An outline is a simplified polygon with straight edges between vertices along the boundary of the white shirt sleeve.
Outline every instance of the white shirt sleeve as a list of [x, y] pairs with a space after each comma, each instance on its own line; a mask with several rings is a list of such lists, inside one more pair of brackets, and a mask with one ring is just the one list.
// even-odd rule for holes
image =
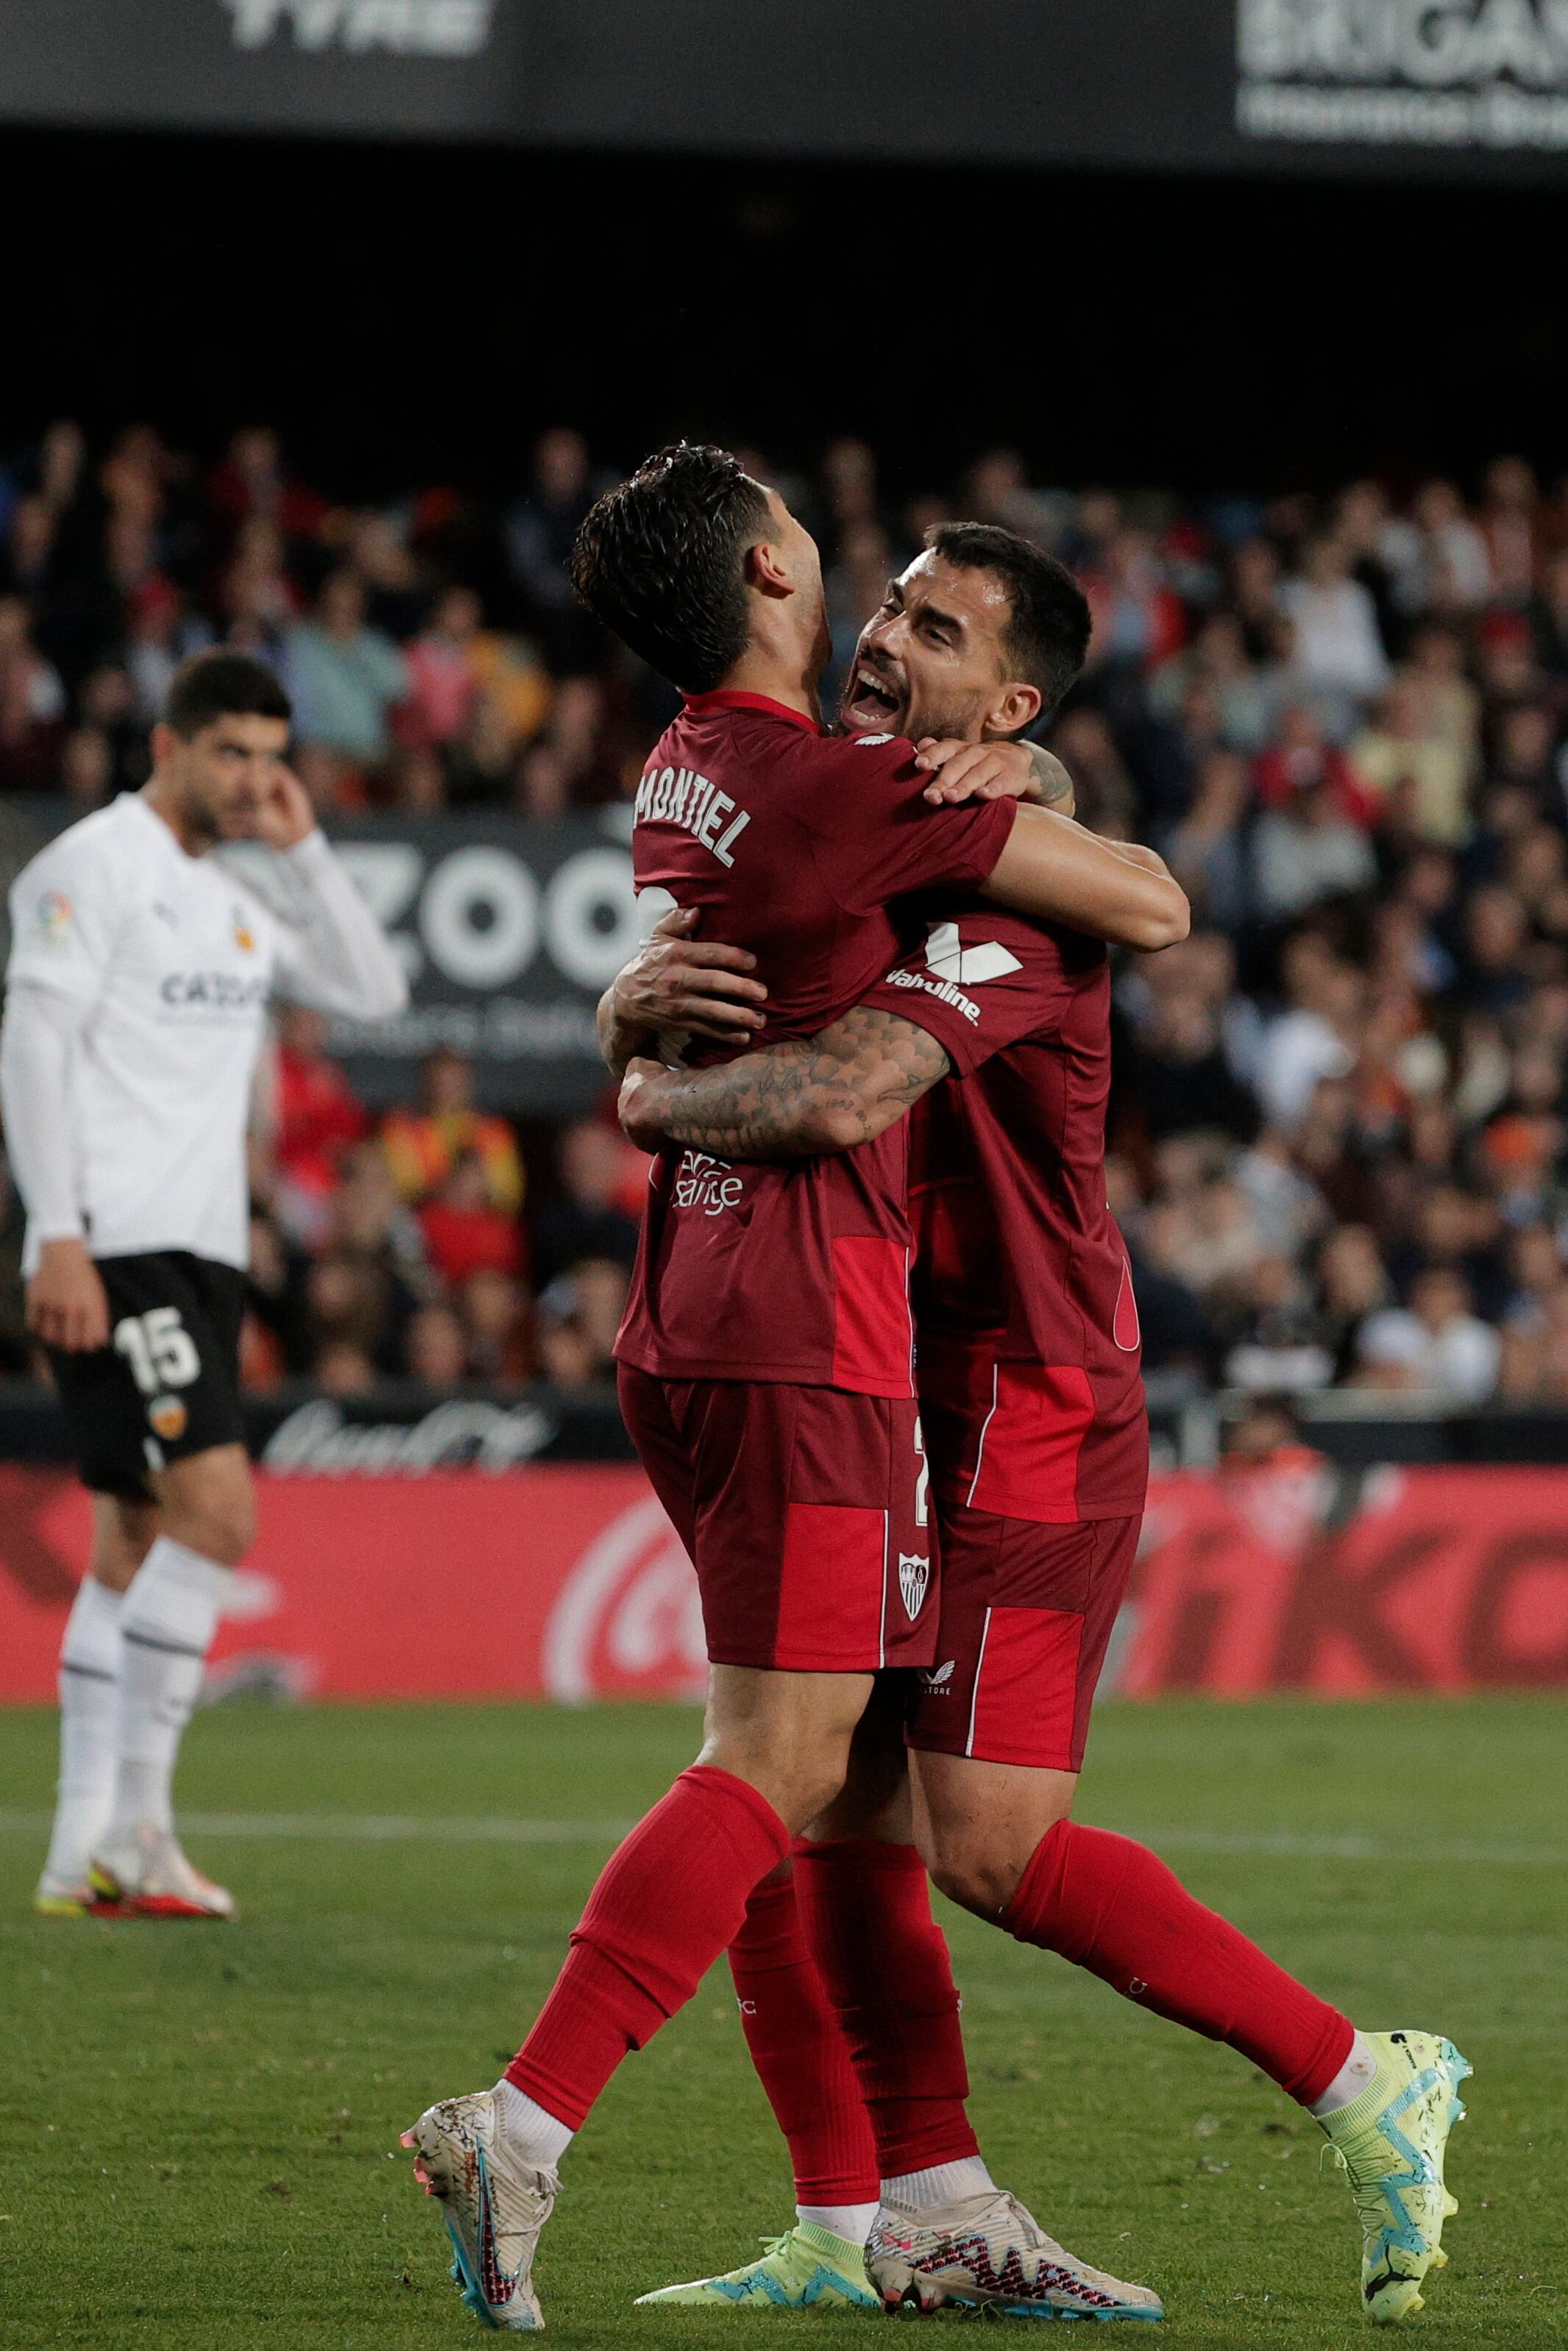
[[277, 983], [280, 992], [330, 1013], [364, 1020], [392, 1018], [404, 1008], [409, 991], [402, 967], [371, 911], [318, 830], [278, 859], [287, 874], [290, 902], [287, 911], [273, 908], [277, 930]]
[[6, 978], [68, 996], [89, 1009], [101, 992], [120, 917], [112, 884], [102, 857], [66, 834], [30, 861], [13, 883], [9, 901], [13, 937]]
[[68, 1075], [77, 1040], [92, 1008], [87, 998], [16, 977], [15, 957], [0, 1036], [0, 1107], [3, 1111], [7, 1157], [29, 1219], [31, 1239], [36, 1242], [81, 1237], [84, 1230], [72, 1148]]

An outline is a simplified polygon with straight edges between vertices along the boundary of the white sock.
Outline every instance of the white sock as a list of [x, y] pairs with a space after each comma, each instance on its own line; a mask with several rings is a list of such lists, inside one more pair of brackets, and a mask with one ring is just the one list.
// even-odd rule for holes
[[1314, 2117], [1324, 2118], [1350, 2104], [1370, 2086], [1377, 2070], [1377, 2061], [1359, 2030], [1355, 2033], [1349, 2056], [1330, 2085], [1310, 2109]]
[[852, 2244], [864, 2245], [879, 2209], [875, 2202], [835, 2207], [812, 2207], [796, 2204], [798, 2221], [816, 2226]]
[[121, 1656], [118, 1774], [113, 1815], [105, 1839], [110, 1848], [132, 1838], [140, 1828], [172, 1829], [172, 1783], [179, 1743], [201, 1687], [205, 1658], [217, 1627], [228, 1570], [168, 1536], [157, 1537], [126, 1593], [120, 1619]]
[[974, 2157], [882, 2180], [881, 2192], [883, 2202], [918, 2210], [942, 2207], [994, 2189], [995, 2185], [982, 2158]]
[[93, 1851], [107, 1826], [115, 1796], [121, 1646], [120, 1627], [124, 1597], [89, 1575], [82, 1580], [68, 1616], [62, 1643], [58, 1684], [60, 1761], [57, 1803], [46, 1874], [62, 1886], [84, 1883]]
[[523, 2159], [536, 2168], [555, 2168], [576, 2134], [504, 2076], [496, 2086], [503, 2131]]

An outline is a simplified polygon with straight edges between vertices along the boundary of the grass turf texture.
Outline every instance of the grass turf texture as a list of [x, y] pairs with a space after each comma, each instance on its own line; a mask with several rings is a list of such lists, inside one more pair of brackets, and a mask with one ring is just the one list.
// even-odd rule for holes
[[[197, 1719], [181, 1775], [186, 1809], [253, 1817], [189, 1839], [198, 1859], [235, 1886], [245, 1916], [235, 1928], [46, 1923], [26, 1914], [53, 1770], [53, 1715], [0, 1713], [0, 2344], [120, 2351], [353, 2351], [486, 2340], [445, 2280], [444, 2235], [394, 2149], [397, 2133], [431, 2097], [492, 2082], [547, 1987], [607, 1842], [418, 1838], [406, 1824], [433, 1814], [603, 1824], [634, 1817], [695, 1750], [695, 1718], [682, 1708], [223, 1709]], [[1079, 1810], [1083, 1818], [1147, 1834], [1197, 1890], [1364, 2022], [1449, 2032], [1478, 2068], [1450, 2170], [1464, 2209], [1417, 2332], [1434, 2345], [1537, 2346], [1568, 2339], [1563, 2005], [1568, 1705], [1529, 1699], [1449, 1703], [1109, 1706], [1102, 1711]], [[1079, 2252], [1163, 2292], [1172, 2346], [1271, 2344], [1308, 2351], [1363, 2343], [1353, 2209], [1311, 2123], [1237, 2057], [1134, 2010], [1093, 1980], [945, 1908], [964, 1995], [977, 2125], [993, 2169]], [[632, 2311], [636, 2293], [741, 2260], [790, 2216], [788, 2169], [745, 2053], [722, 1969], [655, 2044], [623, 2068], [575, 2147], [538, 2268], [549, 2327], [559, 2345], [725, 2346], [770, 2326], [824, 2346], [862, 2336], [872, 2316]], [[309, 1836], [298, 1815], [403, 1815], [381, 1839]], [[290, 1834], [255, 1834], [256, 1814], [295, 1815]]]

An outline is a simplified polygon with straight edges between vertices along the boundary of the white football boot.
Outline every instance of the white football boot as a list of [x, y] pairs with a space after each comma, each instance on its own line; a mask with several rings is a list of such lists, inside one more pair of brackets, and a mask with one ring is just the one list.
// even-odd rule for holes
[[195, 1870], [172, 1832], [143, 1826], [128, 1838], [104, 1844], [94, 1855], [89, 1869], [90, 1889], [95, 1899], [122, 1917], [231, 1920], [236, 1908], [231, 1893]]
[[1017, 2198], [1002, 2190], [988, 2189], [936, 2210], [914, 2210], [884, 2203], [873, 2224], [866, 2250], [866, 2268], [886, 2310], [907, 2308], [928, 2312], [947, 2304], [1033, 2319], [1160, 2321], [1166, 2315], [1161, 2299], [1147, 2288], [1115, 2279], [1079, 2260], [1045, 2233]]
[[486, 2091], [441, 2101], [427, 2109], [402, 2137], [402, 2145], [417, 2149], [413, 2172], [427, 2194], [441, 2199], [455, 2255], [452, 2274], [468, 2307], [493, 2329], [539, 2332], [545, 2324], [530, 2274], [539, 2234], [551, 2213], [559, 2184], [558, 2172], [524, 2162], [508, 2146], [494, 2092]]

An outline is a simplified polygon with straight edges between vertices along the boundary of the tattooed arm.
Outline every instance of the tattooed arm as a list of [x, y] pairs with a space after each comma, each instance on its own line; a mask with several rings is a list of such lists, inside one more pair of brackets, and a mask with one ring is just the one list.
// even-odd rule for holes
[[673, 1071], [640, 1059], [629, 1064], [620, 1100], [621, 1123], [631, 1139], [646, 1151], [670, 1142], [730, 1160], [773, 1160], [843, 1152], [881, 1134], [947, 1072], [950, 1065], [944, 1049], [925, 1030], [888, 1012], [858, 1006], [818, 1036], [752, 1052], [727, 1063], [695, 1071]]

